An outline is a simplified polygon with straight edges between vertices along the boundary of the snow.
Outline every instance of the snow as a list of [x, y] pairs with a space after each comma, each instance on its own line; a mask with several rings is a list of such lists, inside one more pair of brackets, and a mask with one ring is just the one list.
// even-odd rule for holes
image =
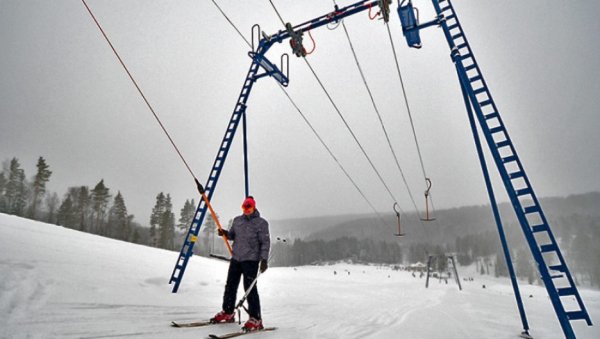
[[[0, 214], [0, 338], [204, 338], [210, 333], [223, 333], [237, 330], [239, 325], [230, 324], [200, 328], [171, 328], [170, 321], [191, 321], [206, 320], [220, 310], [227, 265], [221, 261], [197, 257], [191, 259], [178, 293], [174, 295], [168, 282], [178, 253], [118, 241], [26, 219]], [[305, 266], [293, 268], [271, 268], [260, 278], [259, 287], [265, 325], [279, 327], [275, 332], [253, 334], [250, 338], [515, 338], [522, 329], [509, 280], [476, 275], [474, 268], [459, 267], [459, 275], [475, 277], [473, 282], [461, 281], [464, 290], [460, 291], [454, 281], [443, 282], [433, 279], [428, 290], [424, 286], [425, 281], [404, 271], [394, 271], [387, 267], [338, 263], [330, 266]], [[522, 290], [532, 334], [535, 338], [563, 338], [562, 333], [544, 288], [521, 283]], [[598, 320], [600, 313], [600, 291], [582, 289], [581, 293], [593, 320]], [[587, 326], [582, 320], [573, 323], [578, 338], [600, 338], [600, 328]]]

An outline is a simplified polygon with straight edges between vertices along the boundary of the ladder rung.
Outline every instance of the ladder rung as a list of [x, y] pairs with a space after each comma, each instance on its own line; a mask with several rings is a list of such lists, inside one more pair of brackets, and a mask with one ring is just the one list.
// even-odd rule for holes
[[481, 108], [482, 107], [486, 106], [491, 104], [492, 102], [491, 100], [487, 100], [480, 103]]
[[497, 126], [499, 127], [492, 128], [490, 129], [490, 133], [492, 134], [500, 132], [504, 130], [503, 126]]
[[540, 246], [540, 249], [543, 254], [544, 253], [556, 251], [557, 248], [555, 244], [547, 244]]
[[533, 205], [535, 206], [532, 206], [524, 208], [524, 213], [526, 214], [535, 213], [540, 211], [540, 209], [538, 205]]
[[448, 29], [451, 30], [459, 27], [459, 26], [458, 23], [454, 24], [450, 26], [448, 26]]
[[456, 45], [457, 49], [461, 49], [469, 46], [468, 45], [465, 41], [465, 43], [459, 44], [457, 47]]
[[476, 95], [484, 92], [487, 90], [485, 86], [483, 87], [482, 87], [476, 90], [474, 90], [474, 94]]
[[511, 156], [507, 156], [509, 157], [502, 158], [503, 163], [505, 163], [512, 162], [517, 160], [517, 157], [513, 155]]
[[482, 79], [481, 75], [478, 75], [469, 79], [470, 82], [474, 82], [479, 80], [483, 80]]
[[499, 114], [496, 112], [495, 112], [485, 115], [485, 119], [487, 120], [499, 117]]
[[451, 6], [449, 5], [443, 8], [441, 8], [440, 12], [443, 12], [451, 8]]
[[564, 275], [560, 274], [558, 275], [551, 275], [550, 278], [553, 279], [559, 279], [564, 277]]
[[570, 321], [571, 320], [583, 319], [587, 319], [587, 313], [583, 311], [573, 311], [569, 312], [565, 312]]
[[455, 35], [452, 36], [452, 39], [455, 40], [459, 38], [463, 37], [462, 31], [461, 33], [459, 33]]
[[520, 171], [517, 172], [511, 173], [510, 172], [509, 177], [510, 179], [514, 179], [522, 177], [524, 177], [524, 172]]
[[472, 65], [465, 67], [465, 71], [469, 71], [475, 68], [476, 68], [476, 64], [472, 64]]
[[461, 60], [465, 60], [473, 57], [472, 56], [470, 53], [466, 53], [468, 54], [462, 55], [460, 56]]
[[213, 181], [216, 180], [216, 176], [211, 176], [210, 178], [209, 176], [209, 181]]
[[566, 268], [564, 265], [560, 264], [559, 265], [555, 265], [549, 266], [550, 269], [556, 271], [565, 272], [565, 268]]
[[536, 233], [539, 232], [548, 231], [549, 229], [547, 225], [545, 224], [540, 224], [542, 225], [538, 225], [532, 226], [532, 232]]
[[506, 140], [496, 143], [496, 147], [499, 148], [506, 147], [504, 146], [509, 146], [511, 144], [509, 140]]
[[521, 196], [531, 194], [532, 192], [530, 188], [529, 187], [527, 188], [516, 190], [516, 192], [517, 196]]
[[456, 16], [453, 14], [452, 14], [448, 16], [447, 15], [446, 20], [451, 20], [455, 18]]

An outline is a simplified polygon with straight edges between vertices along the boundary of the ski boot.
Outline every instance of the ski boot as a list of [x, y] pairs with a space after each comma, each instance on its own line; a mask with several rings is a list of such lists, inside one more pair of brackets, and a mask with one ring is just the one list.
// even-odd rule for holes
[[244, 325], [242, 329], [243, 331], [248, 332], [261, 330], [264, 328], [262, 322], [262, 320], [251, 317]]
[[222, 311], [218, 313], [212, 318], [210, 320], [211, 323], [231, 323], [235, 322], [235, 312], [229, 313], [224, 312], [226, 311]]

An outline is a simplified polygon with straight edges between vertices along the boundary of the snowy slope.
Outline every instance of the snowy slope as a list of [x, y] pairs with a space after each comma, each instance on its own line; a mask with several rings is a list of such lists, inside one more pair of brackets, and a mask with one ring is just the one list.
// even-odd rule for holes
[[[171, 320], [204, 320], [219, 312], [227, 265], [223, 262], [197, 257], [191, 259], [179, 293], [173, 295], [167, 282], [177, 257], [177, 253], [121, 242], [42, 223], [0, 214], [0, 338], [105, 338], [126, 337], [149, 338], [204, 338], [210, 333], [221, 333], [237, 330], [237, 323], [203, 328], [181, 329], [168, 327]], [[520, 332], [520, 322], [508, 280], [482, 277], [462, 268], [460, 274], [475, 276], [475, 282], [464, 282], [463, 291], [459, 292], [455, 283], [443, 284], [434, 279], [429, 289], [424, 289], [424, 279], [414, 278], [408, 273], [372, 266], [338, 264], [331, 266], [268, 269], [259, 284], [265, 325], [280, 327], [276, 332], [255, 334], [247, 338], [513, 338]], [[544, 289], [536, 286], [523, 285], [523, 293], [534, 338], [561, 338], [562, 334]], [[582, 294], [593, 320], [600, 321], [600, 291], [583, 290]], [[579, 338], [600, 338], [600, 327], [587, 327], [584, 322], [575, 322], [575, 329]]]

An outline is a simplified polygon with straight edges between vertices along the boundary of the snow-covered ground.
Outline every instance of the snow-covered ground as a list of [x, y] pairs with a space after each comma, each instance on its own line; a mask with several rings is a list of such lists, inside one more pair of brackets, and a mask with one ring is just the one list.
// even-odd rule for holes
[[[0, 214], [0, 338], [104, 338], [127, 337], [150, 338], [204, 338], [210, 333], [224, 333], [238, 329], [237, 323], [201, 328], [173, 328], [169, 326], [171, 320], [184, 321], [205, 320], [220, 310], [227, 264], [221, 261], [192, 257], [178, 294], [172, 294], [168, 281], [178, 254], [171, 252], [104, 238], [26, 219]], [[515, 338], [522, 329], [509, 280], [479, 276], [467, 268], [461, 268], [459, 274], [475, 277], [474, 282], [463, 282], [463, 292], [451, 281], [447, 284], [432, 280], [429, 289], [424, 288], [424, 279], [412, 277], [410, 273], [373, 266], [338, 264], [331, 266], [306, 266], [294, 268], [269, 268], [259, 283], [265, 325], [279, 327], [276, 332], [253, 334], [250, 338]], [[523, 284], [522, 289], [534, 338], [563, 338], [562, 333], [544, 288]], [[600, 292], [585, 289], [580, 291], [593, 320], [600, 321]], [[600, 338], [600, 326], [587, 327], [582, 320], [574, 323], [578, 338]]]

